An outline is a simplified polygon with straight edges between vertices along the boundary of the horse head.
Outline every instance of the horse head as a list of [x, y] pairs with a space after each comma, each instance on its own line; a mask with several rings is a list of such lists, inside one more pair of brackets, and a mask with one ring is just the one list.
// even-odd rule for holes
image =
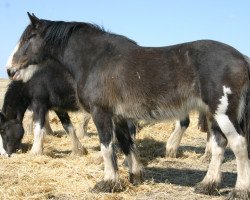
[[46, 20], [41, 20], [39, 19], [33, 14], [28, 13], [29, 18], [31, 23], [27, 26], [14, 50], [10, 56], [7, 62], [7, 72], [10, 78], [14, 80], [18, 80], [22, 79], [23, 72], [29, 65], [33, 65], [38, 63], [42, 60], [44, 59], [44, 47], [43, 39], [44, 35], [42, 34], [44, 29], [44, 25], [46, 22]]
[[7, 120], [5, 116], [1, 111], [0, 114], [0, 133], [2, 138], [3, 146], [9, 157], [12, 153], [14, 153], [20, 148], [21, 142], [22, 139], [24, 134], [24, 130], [21, 123], [17, 120]]

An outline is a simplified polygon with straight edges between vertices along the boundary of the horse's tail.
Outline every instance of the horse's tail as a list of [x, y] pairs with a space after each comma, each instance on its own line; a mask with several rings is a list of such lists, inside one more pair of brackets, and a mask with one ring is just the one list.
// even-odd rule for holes
[[247, 63], [248, 67], [249, 84], [247, 90], [246, 96], [245, 109], [241, 123], [241, 127], [243, 130], [244, 131], [247, 142], [248, 156], [250, 159], [250, 58], [246, 56], [244, 56], [245, 59]]

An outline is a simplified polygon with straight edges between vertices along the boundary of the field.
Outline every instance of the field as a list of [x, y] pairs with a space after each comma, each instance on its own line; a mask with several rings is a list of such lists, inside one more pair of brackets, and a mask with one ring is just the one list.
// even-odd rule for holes
[[[88, 150], [88, 155], [80, 157], [71, 155], [71, 142], [69, 136], [64, 132], [60, 123], [52, 111], [50, 114], [50, 120], [54, 135], [45, 135], [44, 152], [44, 156], [35, 156], [28, 154], [34, 138], [31, 134], [25, 134], [22, 151], [10, 158], [1, 157], [0, 160], [0, 199], [53, 199], [57, 200], [78, 199], [102, 199], [106, 200], [125, 199], [136, 199], [141, 200], [148, 199], [187, 200], [214, 199], [219, 200], [224, 198], [230, 189], [234, 186], [236, 179], [236, 165], [234, 157], [231, 151], [226, 150], [226, 159], [222, 166], [223, 176], [222, 188], [219, 196], [207, 196], [194, 193], [194, 185], [200, 181], [205, 175], [208, 166], [209, 165], [200, 158], [203, 155], [206, 142], [206, 134], [197, 130], [197, 114], [192, 112], [191, 119], [191, 123], [184, 136], [179, 151], [178, 158], [164, 158], [164, 154], [166, 142], [172, 130], [173, 126], [173, 122], [164, 122], [146, 126], [138, 133], [136, 141], [145, 170], [145, 182], [138, 186], [131, 185], [128, 181], [128, 169], [123, 163], [124, 157], [117, 149], [120, 177], [125, 188], [123, 192], [111, 194], [99, 193], [93, 193], [91, 190], [96, 182], [102, 180], [103, 172], [103, 163], [101, 162], [99, 150], [99, 141], [95, 127], [91, 121], [87, 132], [89, 137], [81, 137], [81, 141]], [[82, 118], [79, 113], [70, 113], [73, 123], [77, 129]], [[2, 99], [7, 81], [1, 80], [1, 97]], [[27, 128], [27, 115], [24, 120], [24, 127]]]

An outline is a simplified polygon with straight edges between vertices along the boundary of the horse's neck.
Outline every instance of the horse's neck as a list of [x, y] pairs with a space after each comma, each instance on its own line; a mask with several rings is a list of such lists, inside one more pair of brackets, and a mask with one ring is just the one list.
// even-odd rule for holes
[[[99, 55], [104, 51], [105, 51], [105, 46], [106, 42], [105, 38], [100, 37], [99, 39], [98, 35], [96, 40], [91, 39], [91, 43], [87, 37], [83, 39], [79, 37], [74, 40], [73, 39], [69, 41], [67, 47], [64, 52], [60, 55], [56, 55], [56, 59], [63, 64], [64, 68], [72, 75], [76, 82], [77, 81], [81, 79], [82, 82], [88, 75], [88, 72], [97, 59], [99, 59]], [[75, 45], [77, 44], [83, 44], [81, 45]]]

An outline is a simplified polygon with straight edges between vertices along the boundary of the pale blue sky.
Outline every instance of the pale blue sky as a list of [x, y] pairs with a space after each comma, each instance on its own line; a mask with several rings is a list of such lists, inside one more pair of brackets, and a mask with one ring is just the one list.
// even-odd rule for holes
[[163, 46], [190, 41], [202, 39], [214, 39], [231, 45], [243, 53], [250, 56], [250, 0], [170, 0], [101, 0], [11, 0], [0, 0], [0, 77], [7, 77], [5, 67], [8, 56], [12, 51], [20, 36], [26, 26], [29, 22], [26, 12], [33, 12], [40, 18], [53, 20], [76, 21], [81, 21], [93, 23], [103, 26], [108, 30], [116, 33], [124, 35], [136, 41], [141, 45], [146, 46]]

